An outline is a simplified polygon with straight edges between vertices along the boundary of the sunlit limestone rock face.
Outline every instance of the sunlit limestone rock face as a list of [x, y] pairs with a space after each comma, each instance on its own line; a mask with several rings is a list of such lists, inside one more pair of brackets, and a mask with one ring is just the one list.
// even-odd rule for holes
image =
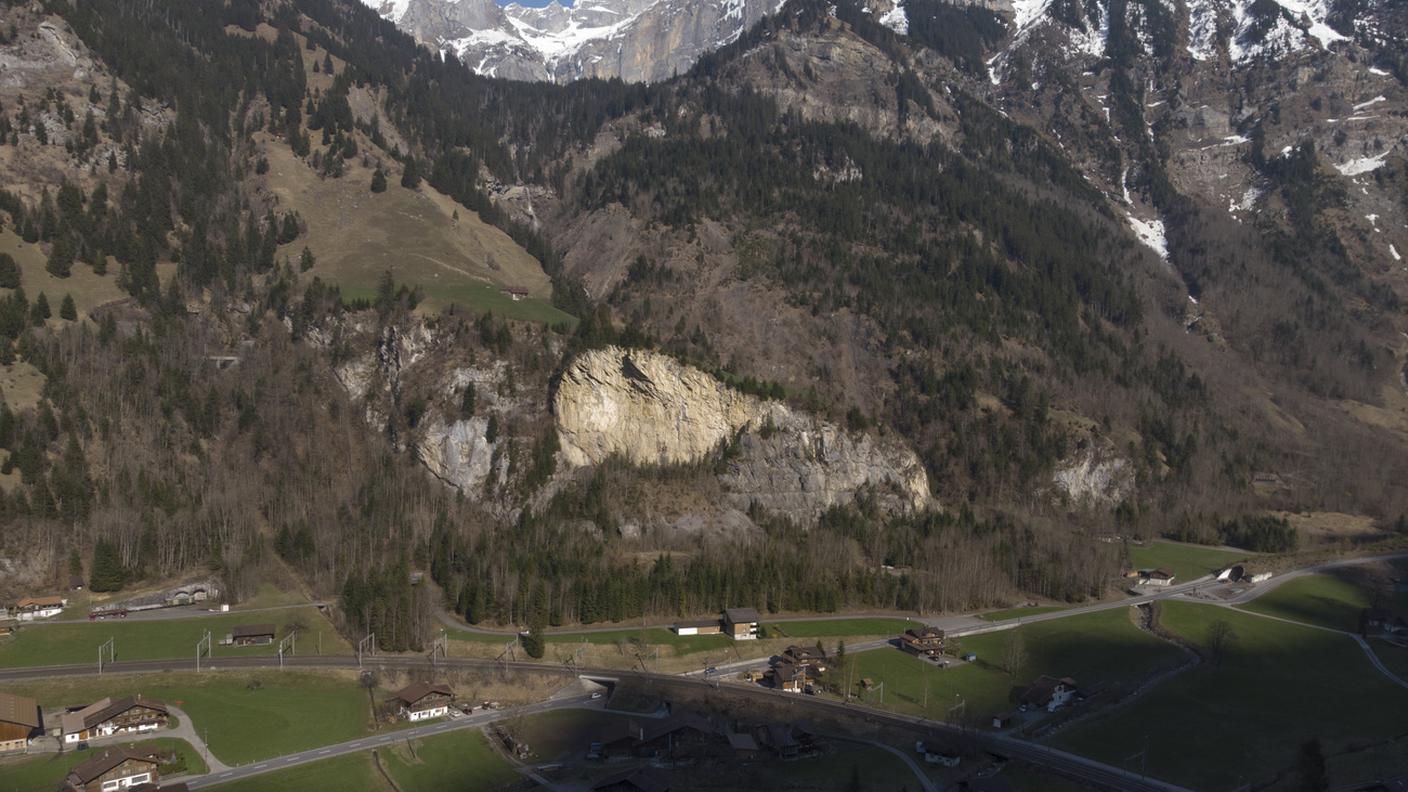
[[562, 375], [554, 401], [562, 458], [569, 466], [592, 466], [614, 457], [639, 465], [689, 465], [723, 457], [717, 467], [729, 507], [744, 509], [755, 506], [803, 519], [812, 518], [830, 506], [849, 502], [862, 492], [872, 493], [888, 510], [909, 511], [930, 506], [928, 479], [916, 455], [896, 439], [846, 430], [826, 420], [736, 391], [707, 373], [657, 353], [610, 347], [581, 354]]

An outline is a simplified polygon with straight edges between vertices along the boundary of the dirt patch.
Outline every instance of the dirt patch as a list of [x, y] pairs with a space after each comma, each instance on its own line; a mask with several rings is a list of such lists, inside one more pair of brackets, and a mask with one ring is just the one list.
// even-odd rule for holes
[[1284, 518], [1293, 526], [1304, 540], [1310, 543], [1321, 543], [1346, 541], [1358, 542], [1377, 537], [1383, 533], [1373, 517], [1336, 512], [1272, 512], [1273, 516]]

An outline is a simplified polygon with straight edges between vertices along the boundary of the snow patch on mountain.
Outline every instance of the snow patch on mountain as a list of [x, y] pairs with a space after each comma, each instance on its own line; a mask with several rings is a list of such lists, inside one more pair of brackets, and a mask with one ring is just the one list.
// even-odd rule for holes
[[908, 31], [908, 20], [907, 13], [902, 2], [897, 2], [894, 8], [879, 17], [878, 20], [881, 24], [902, 35], [907, 35]]
[[1335, 166], [1339, 173], [1345, 176], [1356, 176], [1376, 170], [1384, 164], [1390, 152], [1386, 151], [1376, 156], [1372, 157], [1357, 158]]

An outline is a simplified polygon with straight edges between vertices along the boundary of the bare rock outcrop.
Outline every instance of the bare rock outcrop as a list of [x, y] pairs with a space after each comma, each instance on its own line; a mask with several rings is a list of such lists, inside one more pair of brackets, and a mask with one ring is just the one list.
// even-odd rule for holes
[[563, 462], [575, 467], [598, 464], [614, 456], [640, 465], [678, 465], [698, 463], [727, 448], [719, 477], [726, 491], [726, 507], [741, 510], [754, 506], [808, 521], [830, 506], [848, 502], [864, 490], [882, 496], [882, 504], [901, 512], [925, 508], [931, 501], [925, 467], [911, 450], [893, 438], [850, 432], [823, 419], [793, 410], [780, 402], [766, 401], [737, 391], [707, 373], [655, 352], [610, 347], [581, 354], [562, 375], [554, 403]]

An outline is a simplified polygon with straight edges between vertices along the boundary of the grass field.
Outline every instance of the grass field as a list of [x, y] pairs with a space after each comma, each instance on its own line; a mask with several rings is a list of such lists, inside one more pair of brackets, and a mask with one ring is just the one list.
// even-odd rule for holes
[[492, 749], [483, 733], [475, 730], [463, 730], [400, 744], [396, 748], [381, 753], [384, 768], [403, 792], [485, 792], [503, 787], [521, 778], [511, 765]]
[[1219, 548], [1162, 541], [1152, 541], [1141, 546], [1129, 545], [1131, 564], [1137, 569], [1165, 568], [1175, 574], [1175, 583], [1189, 582], [1226, 566], [1233, 562], [1246, 559], [1248, 554]]
[[766, 629], [770, 637], [791, 637], [800, 639], [839, 638], [857, 636], [897, 635], [909, 629], [923, 626], [921, 622], [895, 618], [856, 618], [852, 619], [824, 619], [797, 621], [764, 622], [761, 626]]
[[[1338, 753], [1355, 744], [1368, 744], [1405, 731], [1404, 712], [1408, 712], [1408, 691], [1393, 685], [1375, 671], [1350, 637], [1271, 620], [1225, 608], [1181, 602], [1163, 604], [1163, 625], [1193, 643], [1205, 643], [1211, 623], [1221, 619], [1231, 625], [1237, 637], [1221, 668], [1206, 664], [1170, 679], [1129, 706], [1096, 721], [1059, 734], [1056, 745], [1118, 765], [1148, 744], [1148, 771], [1162, 778], [1200, 790], [1230, 789], [1244, 783], [1268, 781], [1279, 771], [1294, 768], [1299, 745], [1313, 737], [1320, 738], [1328, 755]], [[1336, 773], [1348, 774], [1354, 769], [1336, 764]]]
[[327, 759], [275, 773], [270, 773], [212, 787], [220, 792], [309, 792], [313, 790], [336, 790], [340, 792], [393, 792], [375, 769], [370, 753], [357, 753]]
[[[369, 733], [369, 705], [367, 693], [349, 676], [270, 671], [198, 675], [185, 673], [138, 676], [124, 675], [107, 677], [6, 684], [2, 690], [36, 698], [44, 708], [85, 704], [103, 696], [119, 697], [138, 693], [175, 704], [185, 710], [203, 735], [213, 755], [228, 764], [240, 764], [352, 739]], [[309, 728], [308, 713], [317, 713], [317, 728]], [[257, 689], [250, 689], [253, 680], [258, 682]]]
[[353, 651], [314, 607], [256, 614], [229, 613], [200, 617], [146, 621], [137, 619], [36, 624], [23, 626], [17, 634], [0, 645], [0, 666], [22, 666], [96, 663], [98, 645], [112, 637], [117, 660], [194, 659], [194, 647], [208, 629], [217, 643], [214, 648], [215, 662], [222, 656], [275, 655], [275, 646], [227, 647], [217, 644], [235, 625], [264, 622], [275, 622], [282, 638], [285, 625], [296, 622], [305, 626], [297, 642], [300, 653], [313, 654], [317, 643], [316, 631], [321, 630], [322, 652], [332, 654], [349, 654]]
[[[940, 669], [899, 650], [883, 649], [853, 655], [855, 680], [866, 676], [884, 684], [884, 708], [937, 719], [950, 719], [950, 711], [962, 701], [965, 709], [952, 715], [955, 719], [961, 714], [985, 726], [994, 714], [1012, 709], [1014, 689], [1030, 684], [1038, 675], [1071, 676], [1084, 686], [1112, 685], [1135, 680], [1152, 670], [1178, 662], [1180, 654], [1176, 648], [1137, 629], [1124, 608], [1021, 626], [1012, 630], [962, 638], [961, 651], [977, 652], [978, 662]], [[1001, 668], [1003, 649], [1012, 634], [1020, 634], [1028, 657], [1020, 673], [1010, 675]], [[879, 706], [879, 694], [866, 694], [866, 701]], [[925, 678], [929, 697], [925, 707]]]
[[[72, 296], [80, 316], [85, 316], [93, 309], [105, 303], [124, 298], [128, 295], [118, 287], [116, 274], [120, 266], [110, 260], [106, 275], [97, 275], [87, 263], [75, 262], [68, 278], [56, 278], [45, 270], [47, 255], [39, 244], [26, 244], [11, 228], [5, 228], [0, 234], [0, 252], [11, 254], [21, 268], [21, 285], [30, 301], [34, 301], [40, 293], [45, 293], [54, 316], [48, 321], [52, 327], [66, 323], [58, 317], [59, 308], [65, 294]], [[0, 290], [0, 293], [9, 294], [9, 290]]]
[[[372, 171], [351, 160], [346, 175], [337, 179], [315, 178], [308, 165], [295, 158], [285, 144], [266, 139], [264, 149], [270, 165], [268, 183], [284, 208], [298, 211], [307, 224], [308, 232], [279, 251], [295, 262], [306, 245], [313, 253], [317, 263], [303, 278], [317, 277], [340, 286], [345, 299], [373, 298], [381, 274], [389, 270], [396, 281], [422, 289], [428, 309], [441, 310], [454, 303], [475, 312], [493, 311], [497, 315], [545, 323], [574, 322], [573, 318], [550, 305], [550, 283], [539, 262], [500, 230], [481, 221], [478, 215], [424, 184], [416, 192], [399, 186], [399, 167], [392, 161], [388, 190], [377, 195], [369, 191]], [[529, 290], [530, 298], [515, 302], [500, 292], [506, 286]]]
[[1317, 574], [1303, 576], [1289, 581], [1243, 606], [1246, 610], [1350, 632], [1358, 632], [1361, 612], [1370, 605], [1370, 592], [1356, 583], [1328, 575]]
[[979, 618], [989, 621], [1002, 621], [1064, 610], [1065, 606], [1050, 605], [1052, 606], [1036, 606], [1016, 607], [979, 614]]
[[[55, 789], [74, 766], [102, 754], [104, 750], [116, 746], [104, 745], [85, 751], [69, 751], [59, 754], [49, 754], [8, 764], [0, 764], [0, 792], [30, 792]], [[201, 774], [207, 772], [207, 766], [197, 751], [185, 741], [166, 738], [121, 743], [121, 745], [142, 748], [151, 748], [164, 751], [174, 750], [184, 758], [188, 774]]]

